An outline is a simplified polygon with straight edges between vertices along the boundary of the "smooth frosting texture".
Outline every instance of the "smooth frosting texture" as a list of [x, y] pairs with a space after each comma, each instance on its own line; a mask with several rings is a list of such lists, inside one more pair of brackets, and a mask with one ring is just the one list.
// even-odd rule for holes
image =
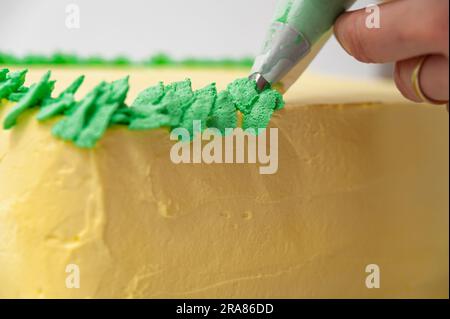
[[[165, 129], [147, 130], [135, 132], [119, 126], [109, 129], [96, 148], [86, 150], [54, 138], [50, 131], [60, 119], [52, 118], [43, 123], [34, 120], [40, 109], [25, 112], [13, 130], [0, 130], [0, 280], [0, 297], [185, 298], [219, 298], [398, 297], [448, 297], [448, 116], [445, 109], [406, 103], [387, 93], [391, 88], [374, 82], [365, 94], [361, 87], [306, 76], [306, 90], [294, 90], [287, 98], [287, 106], [272, 118], [270, 126], [279, 128], [279, 172], [273, 176], [260, 175], [255, 165], [173, 165], [168, 155], [172, 144]], [[168, 71], [151, 75], [131, 74], [130, 96], [135, 97], [152, 81], [178, 82], [187, 72]], [[193, 83], [206, 86], [210, 77], [217, 79], [217, 86], [224, 89], [239, 73], [192, 71]], [[365, 267], [370, 264], [379, 264], [381, 271], [381, 289], [367, 289]], [[67, 264], [78, 264], [81, 272], [81, 289], [66, 289]], [[92, 90], [100, 78], [122, 78], [121, 72], [86, 72], [86, 86]], [[218, 93], [215, 108], [227, 113], [233, 103], [229, 93]], [[346, 93], [349, 101], [358, 96], [378, 96], [385, 103], [340, 103]], [[73, 81], [73, 72], [56, 70], [60, 92]], [[2, 123], [16, 104], [3, 100], [0, 110]], [[161, 87], [147, 92], [145, 100], [161, 101]], [[328, 105], [303, 105], [315, 95], [321, 100], [336, 100]], [[324, 97], [323, 84], [338, 93]], [[210, 92], [207, 87], [201, 98], [210, 99]], [[209, 120], [227, 122], [226, 115]], [[36, 79], [43, 74], [39, 70], [30, 75]]]

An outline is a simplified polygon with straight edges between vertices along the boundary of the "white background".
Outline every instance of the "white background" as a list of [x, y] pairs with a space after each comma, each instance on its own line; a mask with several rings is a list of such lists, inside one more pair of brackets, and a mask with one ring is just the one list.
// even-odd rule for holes
[[[154, 53], [165, 52], [176, 58], [196, 57], [201, 58], [214, 58], [255, 56], [259, 51], [267, 26], [271, 20], [276, 0], [104, 0], [0, 0], [0, 51], [22, 55], [30, 53], [50, 54], [56, 51], [75, 53], [85, 56], [98, 55], [110, 58], [119, 55], [125, 55], [135, 59], [143, 59]], [[314, 72], [364, 77], [379, 76], [383, 71], [377, 66], [358, 63], [346, 54], [333, 38], [310, 67]], [[67, 4], [77, 4], [80, 9], [80, 29], [69, 29], [65, 26]], [[356, 7], [361, 7], [377, 1], [358, 1]]]

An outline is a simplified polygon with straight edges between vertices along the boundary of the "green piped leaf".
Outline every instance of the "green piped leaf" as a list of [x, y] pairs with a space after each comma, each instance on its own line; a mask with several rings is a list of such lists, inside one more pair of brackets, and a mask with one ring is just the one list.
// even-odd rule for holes
[[64, 140], [70, 140], [74, 141], [78, 135], [82, 130], [89, 116], [90, 112], [95, 107], [95, 103], [97, 98], [106, 84], [105, 82], [102, 82], [89, 93], [87, 95], [83, 100], [79, 102], [74, 111], [70, 116], [65, 118], [60, 121], [54, 126], [52, 131], [54, 135]]
[[131, 108], [125, 107], [116, 110], [114, 114], [111, 117], [110, 123], [111, 125], [116, 124], [130, 125], [131, 120], [134, 116], [132, 113]]
[[84, 128], [78, 137], [75, 142], [76, 145], [83, 148], [91, 148], [95, 146], [97, 142], [103, 135], [107, 128], [110, 123], [110, 119], [115, 111], [119, 107], [120, 103], [116, 102], [117, 103], [102, 105], [93, 116], [86, 128]]
[[27, 92], [28, 92], [29, 88], [22, 86], [16, 90], [16, 92], [11, 93], [8, 97], [7, 99], [10, 101], [15, 102], [17, 102], [24, 97]]
[[250, 112], [244, 116], [243, 125], [243, 129], [252, 128], [256, 130], [256, 132], [258, 128], [266, 128], [269, 123], [273, 113], [279, 102], [277, 94], [273, 94], [274, 91], [265, 90], [261, 93], [258, 100], [255, 104]]
[[[124, 103], [129, 87], [128, 83], [129, 77], [124, 78], [110, 83], [103, 83], [94, 89], [79, 105], [68, 118], [64, 119], [56, 125], [53, 130], [54, 134], [62, 139], [74, 141], [77, 146], [87, 148], [95, 146], [96, 142], [100, 139], [110, 124], [115, 111]], [[53, 107], [56, 108], [62, 108], [61, 104]]]
[[23, 85], [25, 81], [25, 77], [28, 70], [23, 70], [21, 71], [15, 72], [11, 72], [6, 75], [6, 80], [1, 83], [0, 84], [0, 99], [8, 97], [10, 94], [16, 92]]
[[186, 109], [192, 104], [195, 98], [191, 85], [191, 82], [188, 78], [184, 81], [176, 82], [171, 84], [166, 87], [166, 93], [164, 97], [161, 102], [162, 106], [171, 117], [171, 126], [174, 127], [178, 126]]
[[74, 80], [66, 89], [61, 92], [59, 96], [62, 97], [67, 94], [75, 94], [84, 81], [85, 77], [86, 76], [82, 75]]
[[73, 81], [65, 90], [63, 90], [57, 98], [48, 98], [43, 101], [40, 112], [38, 113], [37, 118], [40, 121], [48, 120], [52, 117], [64, 114], [76, 104], [75, 100], [74, 95], [81, 85], [84, 80], [84, 76], [80, 76]]
[[202, 132], [206, 127], [206, 122], [217, 97], [217, 92], [215, 82], [202, 89], [195, 92], [195, 100], [185, 112], [182, 120], [179, 126], [187, 129], [192, 137], [194, 135], [193, 128], [193, 120], [200, 120], [202, 127], [201, 126]]
[[0, 82], [4, 81], [5, 79], [6, 81], [6, 77], [9, 72], [9, 69], [3, 68], [5, 69], [0, 69]]
[[101, 90], [100, 94], [97, 98], [95, 102], [96, 106], [101, 106], [105, 104], [109, 104], [116, 103], [123, 104], [127, 94], [129, 88], [128, 81], [128, 77], [110, 83], [106, 83]]
[[73, 94], [68, 94], [68, 93], [63, 96], [57, 99], [53, 100], [54, 101], [42, 107], [37, 116], [38, 121], [42, 121], [47, 120], [55, 116], [63, 114], [65, 110], [66, 110], [71, 107], [75, 104], [75, 100]]
[[146, 89], [140, 93], [139, 94], [133, 103], [132, 102], [131, 108], [150, 109], [151, 109], [153, 105], [155, 105], [159, 103], [163, 97], [165, 93], [164, 90], [164, 86], [162, 82], [160, 82], [155, 86], [153, 86]]
[[229, 85], [228, 89], [218, 94], [214, 83], [193, 93], [190, 80], [181, 81], [165, 86], [161, 83], [140, 93], [129, 109], [124, 103], [129, 89], [128, 77], [109, 83], [102, 83], [89, 93], [79, 102], [75, 102], [74, 95], [84, 80], [84, 76], [79, 77], [56, 98], [50, 96], [54, 86], [54, 81], [49, 81], [50, 73], [46, 74], [40, 81], [29, 88], [23, 86], [26, 71], [8, 73], [7, 69], [1, 69], [0, 74], [0, 92], [10, 100], [18, 102], [7, 116], [4, 123], [5, 129], [13, 126], [22, 112], [36, 105], [42, 105], [37, 117], [41, 121], [60, 115], [66, 116], [53, 127], [53, 134], [62, 139], [73, 141], [78, 147], [89, 148], [94, 147], [110, 125], [117, 124], [127, 125], [131, 130], [145, 130], [165, 127], [169, 128], [182, 127], [188, 129], [193, 136], [192, 127], [193, 121], [198, 120], [202, 122], [202, 130], [208, 127], [215, 127], [224, 132], [226, 128], [233, 128], [237, 126], [236, 110], [240, 110], [244, 115], [243, 128], [263, 128], [267, 126], [274, 111], [285, 106], [282, 97], [278, 92], [268, 89], [260, 93], [256, 89], [256, 82], [248, 79], [238, 79]]
[[129, 126], [130, 131], [131, 130], [146, 130], [159, 128], [164, 127], [170, 127], [172, 123], [172, 119], [170, 115], [153, 112], [155, 113], [145, 118], [137, 118], [132, 120]]
[[119, 105], [123, 104], [126, 98], [129, 88], [129, 76], [125, 77], [125, 78], [115, 81], [111, 83], [111, 92], [110, 96], [108, 100], [108, 103], [115, 103], [115, 102], [119, 103]]
[[207, 126], [209, 127], [216, 128], [220, 130], [222, 134], [225, 134], [225, 128], [236, 128], [237, 122], [236, 109], [234, 105], [231, 97], [228, 91], [221, 91], [218, 95], [215, 103], [211, 111], [207, 121]]
[[252, 109], [253, 105], [257, 100], [259, 95], [257, 89], [255, 81], [247, 78], [246, 78], [236, 80], [228, 85], [228, 91], [232, 97], [235, 104], [238, 109], [244, 114], [248, 114]]
[[275, 105], [274, 106], [274, 110], [279, 110], [285, 107], [285, 103], [282, 96], [278, 91], [272, 90], [267, 90], [262, 93], [264, 93], [273, 96]]
[[39, 82], [32, 86], [29, 90], [23, 97], [11, 110], [7, 115], [5, 119], [3, 124], [5, 129], [9, 129], [16, 125], [17, 120], [22, 113], [28, 109], [40, 103], [41, 101], [50, 96], [54, 86], [54, 81], [49, 81], [51, 74], [49, 70], [41, 79]]

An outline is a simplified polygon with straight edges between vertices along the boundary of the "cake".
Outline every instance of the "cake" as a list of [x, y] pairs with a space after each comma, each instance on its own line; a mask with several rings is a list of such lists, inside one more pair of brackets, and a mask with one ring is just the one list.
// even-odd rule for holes
[[[260, 165], [250, 163], [236, 164], [174, 164], [169, 155], [175, 142], [169, 138], [168, 123], [159, 123], [158, 127], [135, 130], [119, 123], [105, 122], [104, 132], [92, 139], [63, 138], [56, 128], [73, 114], [52, 116], [42, 121], [36, 119], [44, 108], [32, 106], [10, 120], [18, 102], [3, 98], [0, 108], [0, 123], [8, 129], [0, 129], [0, 298], [448, 298], [448, 144], [448, 114], [444, 107], [409, 103], [399, 95], [390, 81], [357, 81], [306, 74], [285, 94], [285, 107], [273, 92], [269, 128], [278, 128], [278, 167], [274, 174], [260, 174]], [[196, 91], [216, 81], [217, 92], [229, 91], [229, 83], [247, 76], [248, 69], [210, 68], [60, 67], [52, 65], [53, 93], [56, 97], [83, 73], [85, 77], [75, 96], [80, 101], [102, 81], [111, 82], [129, 76], [129, 90], [125, 101], [130, 105], [147, 87], [190, 79]], [[33, 66], [27, 74], [27, 85], [40, 82], [47, 69]], [[371, 268], [378, 271], [380, 285], [370, 286]], [[74, 269], [78, 269], [78, 287], [67, 286]], [[242, 127], [250, 115], [237, 113], [235, 125]], [[111, 92], [120, 95], [120, 85]]]

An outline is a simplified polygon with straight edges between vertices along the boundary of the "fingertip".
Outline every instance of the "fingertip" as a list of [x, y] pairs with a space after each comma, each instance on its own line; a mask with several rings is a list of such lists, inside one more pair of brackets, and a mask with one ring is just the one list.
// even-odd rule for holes
[[348, 42], [346, 38], [346, 35], [348, 27], [347, 27], [349, 19], [348, 18], [348, 13], [343, 13], [336, 21], [334, 27], [334, 33], [336, 38], [338, 42], [345, 51], [350, 55], [352, 55]]
[[359, 10], [357, 11], [347, 12], [337, 19], [335, 28], [336, 30], [335, 34], [338, 41], [347, 53], [359, 61], [365, 63], [372, 63], [377, 62], [376, 59], [372, 59], [374, 46], [370, 41], [370, 35], [367, 33], [365, 25], [365, 18], [364, 11]]

